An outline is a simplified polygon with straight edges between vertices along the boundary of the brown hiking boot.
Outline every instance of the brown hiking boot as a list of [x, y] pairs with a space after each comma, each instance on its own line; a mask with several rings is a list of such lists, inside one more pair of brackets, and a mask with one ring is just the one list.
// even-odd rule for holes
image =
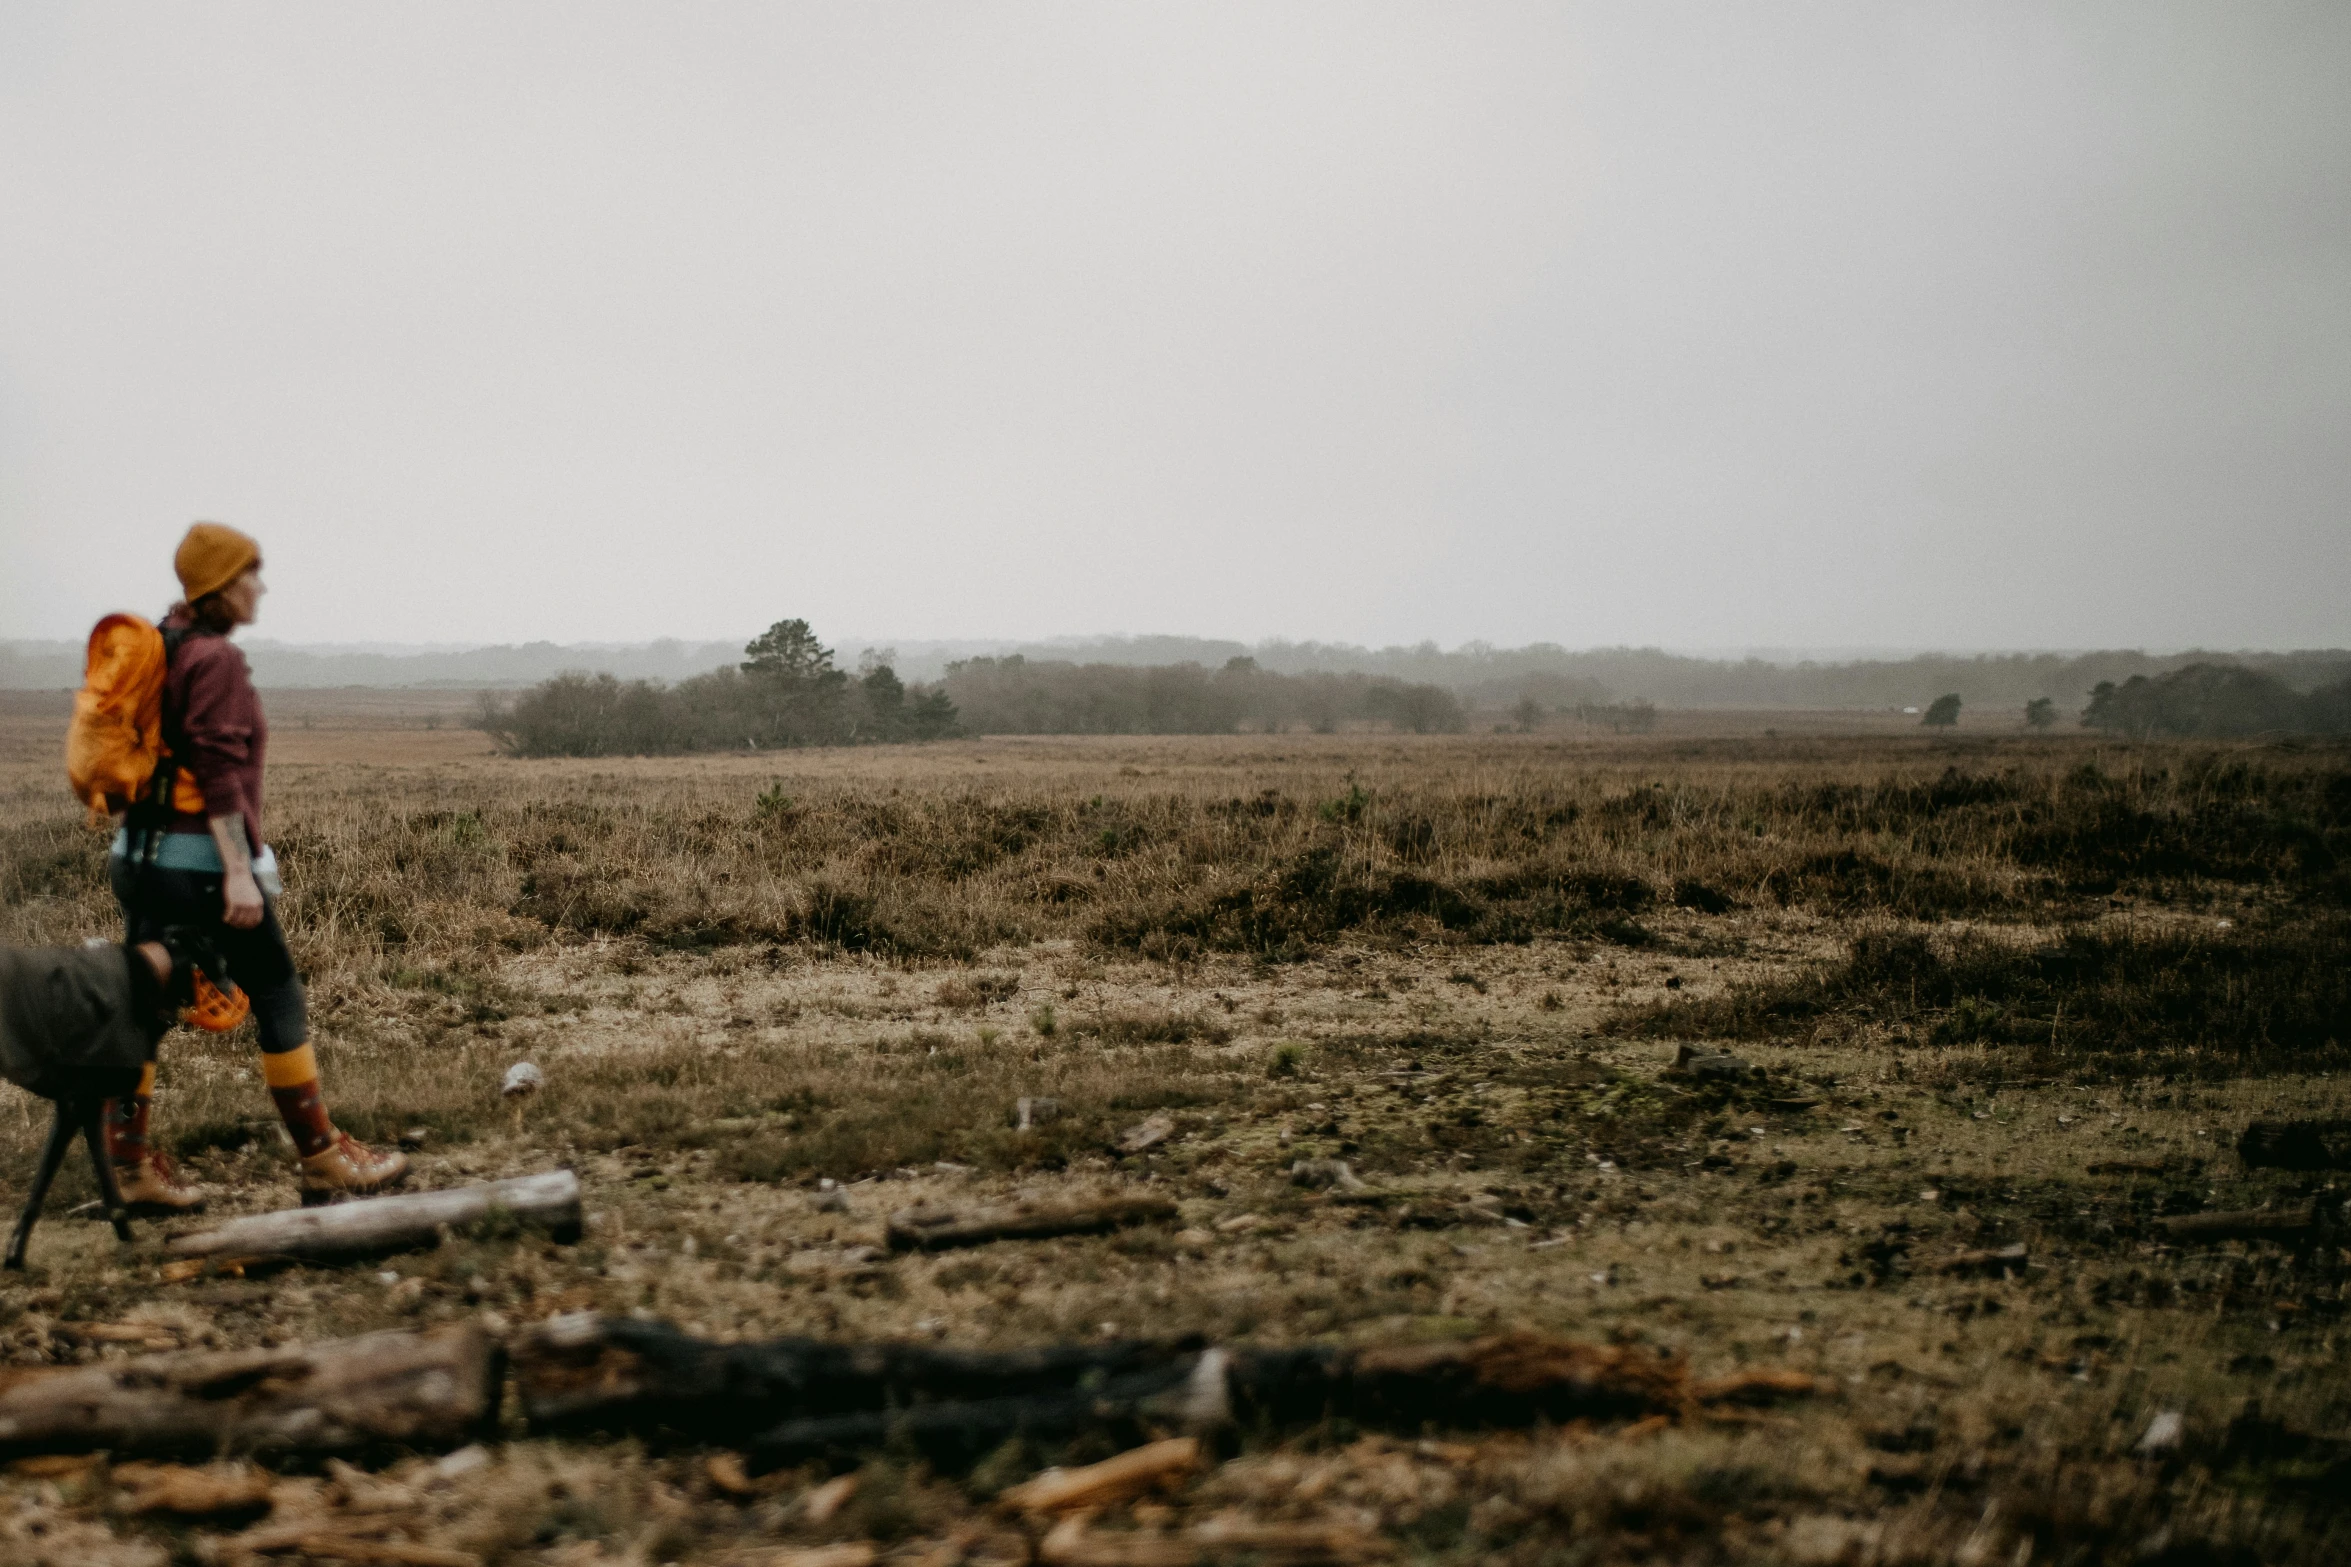
[[202, 1207], [209, 1195], [203, 1186], [178, 1180], [171, 1162], [165, 1155], [150, 1152], [129, 1163], [117, 1163], [115, 1172], [125, 1206], [135, 1214], [154, 1217], [194, 1211]]
[[344, 1194], [365, 1194], [379, 1191], [399, 1182], [408, 1172], [409, 1162], [405, 1154], [395, 1150], [379, 1152], [337, 1130], [334, 1142], [320, 1152], [300, 1159], [300, 1185], [306, 1201]]

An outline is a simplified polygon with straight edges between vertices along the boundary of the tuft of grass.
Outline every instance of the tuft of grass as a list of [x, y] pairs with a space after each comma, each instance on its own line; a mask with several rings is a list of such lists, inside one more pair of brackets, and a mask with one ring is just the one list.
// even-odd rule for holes
[[2045, 1070], [2066, 1071], [2083, 1057], [2095, 1057], [2098, 1070], [2181, 1072], [2206, 1076], [2289, 1062], [2300, 1069], [2329, 1069], [2351, 1055], [2351, 918], [2331, 916], [2254, 931], [2131, 925], [2074, 929], [2050, 944], [2023, 944], [1975, 931], [1947, 939], [1897, 927], [1862, 933], [1843, 960], [1798, 975], [1739, 986], [1717, 998], [1621, 1008], [1606, 1024], [1617, 1035], [1824, 1039], [1875, 1029], [1929, 1045], [1986, 1045], [2020, 1051]]
[[938, 1004], [951, 1009], [966, 1010], [979, 1009], [1017, 995], [1020, 987], [1019, 977], [1014, 974], [978, 972], [956, 974], [941, 983], [935, 994]]
[[1222, 1044], [1232, 1039], [1232, 1030], [1220, 1020], [1190, 1013], [1153, 1009], [1131, 1009], [1102, 1013], [1076, 1024], [1076, 1032], [1113, 1045], [1209, 1043]]

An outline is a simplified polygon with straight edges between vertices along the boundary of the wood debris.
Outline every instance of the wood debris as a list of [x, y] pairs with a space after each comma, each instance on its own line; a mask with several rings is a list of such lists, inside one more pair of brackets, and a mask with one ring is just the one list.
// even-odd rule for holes
[[1002, 1493], [997, 1503], [1007, 1510], [1051, 1514], [1104, 1507], [1168, 1487], [1202, 1466], [1200, 1444], [1195, 1438], [1183, 1437], [1155, 1442], [1075, 1470], [1049, 1470]]
[[1938, 1268], [1941, 1273], [1957, 1275], [1978, 1275], [2004, 1277], [2024, 1274], [2029, 1262], [2028, 1248], [2020, 1243], [2002, 1247], [1966, 1250], [1945, 1260]]
[[768, 1493], [773, 1487], [752, 1479], [745, 1470], [740, 1455], [732, 1452], [713, 1453], [705, 1462], [704, 1473], [714, 1487], [723, 1494], [739, 1499], [751, 1499]]
[[547, 1231], [560, 1241], [576, 1240], [581, 1230], [580, 1185], [573, 1171], [558, 1171], [448, 1190], [365, 1198], [324, 1207], [291, 1209], [239, 1218], [167, 1241], [167, 1249], [179, 1258], [293, 1258], [318, 1261], [343, 1260], [436, 1246], [444, 1234], [505, 1216]]
[[1690, 1392], [1697, 1403], [1708, 1406], [1771, 1404], [1789, 1399], [1809, 1397], [1829, 1391], [1833, 1385], [1828, 1380], [1785, 1368], [1756, 1368], [1720, 1378], [1695, 1382]]
[[813, 1487], [802, 1500], [801, 1515], [807, 1523], [820, 1526], [830, 1521], [853, 1497], [859, 1486], [858, 1476], [851, 1474], [837, 1477]]
[[939, 1463], [972, 1462], [1010, 1437], [1096, 1432], [1133, 1442], [1236, 1423], [1264, 1428], [1301, 1427], [1339, 1416], [1366, 1428], [1409, 1431], [1686, 1416], [1709, 1403], [1761, 1403], [1813, 1394], [1822, 1384], [1798, 1373], [1760, 1369], [1714, 1383], [1693, 1383], [1684, 1362], [1630, 1346], [1602, 1346], [1532, 1334], [1504, 1335], [1460, 1343], [1254, 1349], [1124, 1341], [1005, 1352], [960, 1351], [909, 1343], [847, 1345], [792, 1339], [760, 1344], [715, 1344], [652, 1321], [582, 1315], [541, 1323], [515, 1342], [515, 1371], [526, 1415], [541, 1432], [582, 1427], [635, 1430], [748, 1447], [747, 1474], [904, 1444]]
[[879, 1548], [870, 1542], [860, 1541], [809, 1547], [773, 1547], [730, 1558], [731, 1567], [872, 1567], [880, 1558]]
[[499, 1386], [497, 1351], [488, 1336], [471, 1324], [422, 1333], [390, 1332], [302, 1347], [224, 1352], [179, 1352], [76, 1367], [15, 1370], [0, 1378], [0, 1456], [107, 1449], [121, 1455], [166, 1457], [209, 1452], [329, 1455], [391, 1444], [412, 1447], [459, 1446], [495, 1420]]
[[266, 1511], [272, 1504], [273, 1477], [249, 1463], [219, 1463], [200, 1467], [135, 1461], [114, 1465], [108, 1478], [123, 1494], [123, 1509], [134, 1514], [165, 1514], [186, 1519]]
[[1178, 1218], [1177, 1205], [1163, 1198], [1116, 1198], [1068, 1205], [1025, 1204], [964, 1210], [918, 1207], [897, 1211], [887, 1221], [886, 1237], [891, 1250], [938, 1250], [1010, 1239], [1032, 1239], [1105, 1232], [1134, 1225], [1169, 1222]]
[[251, 1271], [259, 1271], [267, 1267], [283, 1265], [287, 1259], [252, 1256], [212, 1256], [169, 1261], [162, 1264], [158, 1271], [160, 1281], [166, 1283], [187, 1283], [210, 1277], [243, 1278]]
[[2155, 1220], [2158, 1233], [2181, 1244], [2204, 1244], [2236, 1239], [2273, 1241], [2285, 1244], [2302, 1244], [2345, 1229], [2347, 1220], [2344, 1208], [2316, 1199], [2282, 1207], [2183, 1215]]
[[364, 1567], [484, 1567], [483, 1559], [475, 1552], [344, 1532], [316, 1523], [249, 1531], [213, 1541], [207, 1555], [217, 1567], [248, 1567], [278, 1556], [360, 1564]]
[[1273, 1567], [1300, 1567], [1379, 1560], [1392, 1555], [1391, 1547], [1377, 1536], [1345, 1526], [1272, 1522], [1224, 1512], [1179, 1531], [1156, 1529], [1109, 1531], [1093, 1529], [1090, 1514], [1078, 1513], [1063, 1519], [1037, 1543], [1037, 1560], [1051, 1567], [1191, 1567], [1197, 1563], [1238, 1557]]

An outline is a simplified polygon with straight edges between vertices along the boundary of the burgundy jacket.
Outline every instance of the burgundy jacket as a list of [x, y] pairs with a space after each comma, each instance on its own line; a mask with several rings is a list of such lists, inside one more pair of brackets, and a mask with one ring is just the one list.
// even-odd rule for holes
[[185, 610], [175, 610], [163, 624], [168, 629], [185, 629], [185, 637], [171, 659], [165, 681], [163, 703], [165, 733], [180, 762], [193, 775], [206, 800], [204, 816], [174, 812], [167, 828], [173, 832], [209, 832], [208, 817], [242, 814], [251, 852], [257, 855], [264, 844], [262, 813], [266, 721], [243, 654], [225, 636], [194, 625]]

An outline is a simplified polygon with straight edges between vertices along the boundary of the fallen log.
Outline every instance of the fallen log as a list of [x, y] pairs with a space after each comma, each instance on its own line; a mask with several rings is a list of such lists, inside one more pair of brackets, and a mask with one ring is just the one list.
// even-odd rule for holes
[[984, 1354], [913, 1343], [844, 1344], [800, 1338], [723, 1345], [693, 1337], [664, 1322], [578, 1313], [546, 1319], [518, 1337], [511, 1350], [523, 1411], [535, 1430], [622, 1430], [738, 1445], [788, 1419], [818, 1418], [932, 1403], [958, 1403], [1059, 1392], [1191, 1362], [1200, 1341], [1126, 1341]]
[[2316, 1200], [2282, 1207], [2175, 1216], [2156, 1220], [2156, 1229], [2167, 1238], [2182, 1244], [2208, 1244], [2232, 1239], [2265, 1240], [2291, 1245], [2304, 1244], [2345, 1228], [2346, 1211], [2334, 1205]]
[[109, 1449], [119, 1456], [316, 1455], [359, 1453], [387, 1446], [426, 1448], [462, 1445], [495, 1424], [503, 1357], [480, 1328], [466, 1325], [427, 1333], [387, 1332], [305, 1347], [219, 1352], [180, 1352], [81, 1367], [0, 1370], [0, 1457]]
[[518, 1339], [513, 1358], [524, 1411], [536, 1430], [623, 1429], [747, 1447], [751, 1475], [812, 1459], [842, 1460], [892, 1444], [908, 1445], [942, 1467], [973, 1462], [1015, 1435], [1054, 1441], [1089, 1430], [1132, 1442], [1223, 1427], [1293, 1428], [1340, 1416], [1367, 1428], [1417, 1432], [1427, 1426], [1482, 1427], [1663, 1415], [1677, 1420], [1707, 1402], [1768, 1402], [1815, 1391], [1811, 1378], [1754, 1375], [1694, 1386], [1684, 1363], [1642, 1350], [1521, 1334], [1457, 1343], [1361, 1347], [1230, 1348], [1168, 1343], [1118, 1343], [983, 1354], [904, 1344], [835, 1345], [800, 1339], [726, 1346], [693, 1339], [664, 1324], [584, 1314], [543, 1323]]
[[2001, 1247], [1965, 1250], [1939, 1263], [1938, 1271], [1947, 1274], [2007, 1277], [2025, 1273], [2029, 1265], [2029, 1250], [2021, 1242]]
[[549, 1231], [558, 1241], [576, 1241], [581, 1229], [580, 1186], [573, 1171], [560, 1170], [468, 1187], [367, 1198], [329, 1206], [286, 1210], [238, 1218], [167, 1242], [167, 1250], [184, 1258], [343, 1260], [436, 1246], [445, 1233], [509, 1219]]
[[886, 1238], [892, 1251], [939, 1250], [1011, 1239], [1029, 1239], [1101, 1233], [1133, 1225], [1174, 1221], [1179, 1214], [1175, 1203], [1159, 1198], [1120, 1198], [1070, 1205], [1019, 1205], [964, 1210], [913, 1207], [893, 1213], [887, 1221]]
[[2301, 1120], [2297, 1121], [2255, 1121], [2249, 1124], [2239, 1140], [2238, 1154], [2248, 1168], [2266, 1167], [2300, 1171], [2351, 1169], [2351, 1120]]

